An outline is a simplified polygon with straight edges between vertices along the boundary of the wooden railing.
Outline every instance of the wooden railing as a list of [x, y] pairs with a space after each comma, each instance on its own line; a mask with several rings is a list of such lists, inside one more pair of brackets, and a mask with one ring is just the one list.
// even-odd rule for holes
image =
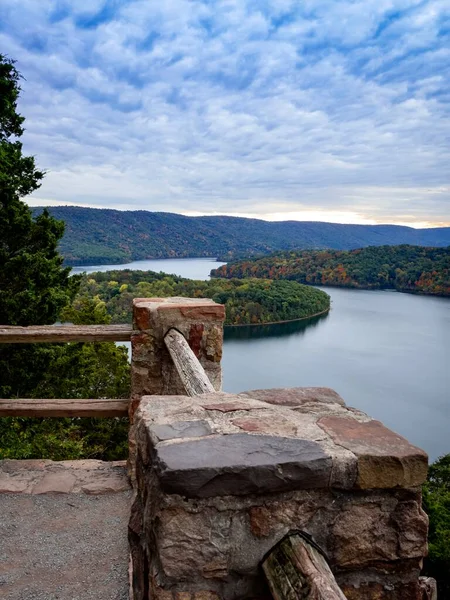
[[[15, 399], [0, 399], [0, 417], [10, 416], [33, 417], [121, 417], [128, 416], [128, 410], [129, 400], [123, 399]], [[128, 325], [87, 325], [81, 326], [67, 325], [65, 326], [33, 326], [29, 327], [7, 326], [0, 326], [0, 343], [17, 344], [70, 342], [86, 342], [131, 341], [132, 327]]]
[[33, 326], [29, 327], [7, 326], [0, 326], [0, 343], [26, 344], [30, 343], [82, 342], [131, 341], [132, 327], [129, 325], [85, 325], [81, 326], [69, 325], [64, 326]]
[[[124, 399], [0, 399], [0, 417], [11, 416], [34, 417], [119, 417], [128, 415], [129, 400]], [[0, 343], [26, 344], [31, 343], [84, 342], [130, 341], [133, 329], [130, 325], [92, 325], [78, 326], [69, 325], [65, 326], [36, 326], [28, 327], [6, 326], [0, 327]], [[187, 395], [192, 396], [215, 391], [203, 368], [181, 333], [171, 328], [164, 339], [179, 375], [185, 387]]]
[[125, 399], [15, 399], [0, 399], [0, 417], [10, 416], [33, 417], [122, 417], [128, 415], [128, 409], [129, 401]]

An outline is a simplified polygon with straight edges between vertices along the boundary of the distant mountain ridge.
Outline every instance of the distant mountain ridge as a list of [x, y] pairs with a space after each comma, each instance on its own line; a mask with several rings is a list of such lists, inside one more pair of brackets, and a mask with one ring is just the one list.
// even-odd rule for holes
[[[66, 222], [66, 231], [60, 246], [60, 250], [67, 264], [94, 264], [117, 263], [154, 258], [175, 258], [208, 256], [228, 260], [251, 256], [263, 255], [280, 250], [329, 248], [339, 250], [346, 250], [371, 246], [408, 244], [422, 246], [441, 247], [450, 245], [450, 228], [415, 229], [403, 226], [389, 225], [362, 225], [291, 221], [275, 222], [227, 216], [211, 216], [189, 217], [173, 213], [142, 211], [124, 211], [66, 206], [48, 208], [52, 215]], [[43, 208], [34, 208], [33, 212], [40, 212]]]

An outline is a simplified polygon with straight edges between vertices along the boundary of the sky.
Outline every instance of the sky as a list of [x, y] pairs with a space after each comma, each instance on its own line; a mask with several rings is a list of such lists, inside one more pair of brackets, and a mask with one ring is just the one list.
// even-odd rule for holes
[[226, 214], [277, 220], [289, 219], [357, 223], [399, 223], [416, 227], [450, 225], [450, 0], [13, 0], [0, 0], [0, 52], [16, 60], [23, 79], [19, 110], [26, 118], [24, 148], [47, 173], [41, 188], [28, 199], [29, 205], [75, 205], [132, 210], [168, 211], [191, 215]]

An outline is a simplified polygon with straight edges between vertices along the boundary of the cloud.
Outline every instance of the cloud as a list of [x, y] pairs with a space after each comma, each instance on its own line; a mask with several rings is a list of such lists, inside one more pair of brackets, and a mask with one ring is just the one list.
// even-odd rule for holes
[[450, 88], [450, 9], [447, 0], [372, 0], [358, 1], [306, 0], [300, 3], [289, 0], [166, 0], [162, 4], [139, 0], [107, 1], [23, 0], [20, 12], [14, 0], [2, 0], [0, 7], [0, 50], [16, 59], [24, 78], [20, 109], [27, 119], [24, 146], [47, 172], [42, 188], [30, 199], [30, 204], [54, 203], [213, 214], [250, 214], [265, 217], [321, 215], [358, 221], [450, 223]]

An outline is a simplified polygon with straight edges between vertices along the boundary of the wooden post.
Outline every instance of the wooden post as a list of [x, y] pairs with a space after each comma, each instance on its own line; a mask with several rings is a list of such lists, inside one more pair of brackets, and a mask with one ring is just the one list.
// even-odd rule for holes
[[269, 585], [274, 600], [347, 600], [338, 586], [329, 566], [322, 552], [303, 534], [297, 532], [283, 538], [270, 552], [263, 561], [262, 567]]
[[164, 339], [167, 348], [171, 356], [179, 376], [186, 390], [187, 395], [192, 397], [206, 393], [214, 393], [215, 390], [213, 386], [200, 363], [184, 337], [179, 331], [172, 329], [166, 335]]

